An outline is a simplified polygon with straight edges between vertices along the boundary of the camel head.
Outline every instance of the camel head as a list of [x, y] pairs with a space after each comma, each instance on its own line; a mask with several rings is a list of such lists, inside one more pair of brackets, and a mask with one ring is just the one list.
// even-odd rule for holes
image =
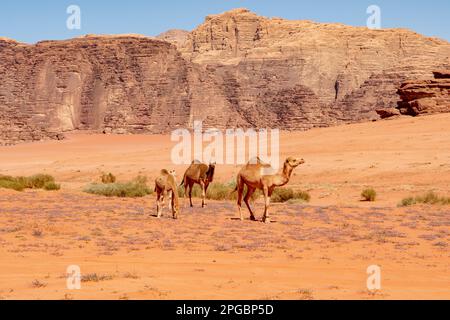
[[207, 173], [207, 175], [209, 182], [212, 182], [214, 178], [215, 169], [216, 165], [216, 162], [210, 162]]
[[295, 168], [300, 165], [305, 163], [304, 159], [291, 157], [288, 157], [286, 160], [285, 164], [291, 166], [289, 167]]

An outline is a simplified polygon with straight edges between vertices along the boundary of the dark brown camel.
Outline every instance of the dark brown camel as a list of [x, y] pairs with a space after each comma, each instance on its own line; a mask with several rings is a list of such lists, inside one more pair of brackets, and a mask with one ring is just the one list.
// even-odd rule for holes
[[[205, 202], [206, 194], [209, 184], [213, 181], [215, 170], [215, 163], [205, 164], [198, 161], [193, 161], [189, 168], [185, 172], [181, 186], [185, 185], [184, 186], [185, 190], [185, 200], [187, 194], [189, 194], [190, 206], [193, 207], [192, 200], [192, 189], [195, 184], [200, 184], [202, 191], [202, 207], [205, 207], [206, 203]], [[187, 192], [189, 187], [189, 193]]]

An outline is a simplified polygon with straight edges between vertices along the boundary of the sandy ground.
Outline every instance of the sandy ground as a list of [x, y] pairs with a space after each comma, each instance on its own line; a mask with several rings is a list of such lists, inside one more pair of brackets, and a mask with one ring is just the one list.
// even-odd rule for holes
[[[174, 145], [169, 136], [115, 136], [71, 134], [65, 142], [45, 142], [0, 148], [0, 174], [23, 175], [45, 172], [54, 175], [63, 186], [60, 192], [28, 191], [21, 193], [0, 189], [0, 299], [327, 299], [450, 299], [450, 207], [440, 206], [396, 207], [402, 198], [431, 191], [450, 196], [450, 114], [401, 119], [281, 134], [282, 157], [290, 155], [303, 157], [307, 162], [295, 171], [289, 186], [309, 191], [313, 200], [308, 204], [279, 204], [272, 207], [273, 224], [267, 225], [258, 222], [238, 221], [235, 204], [230, 202], [212, 202], [204, 209], [199, 208], [199, 199], [194, 200], [196, 207], [183, 210], [179, 220], [153, 218], [155, 203], [154, 196], [138, 199], [108, 199], [83, 193], [83, 186], [97, 180], [101, 172], [113, 172], [123, 181], [144, 173], [152, 180], [162, 168], [175, 168], [181, 175], [186, 166], [171, 166], [170, 151]], [[70, 265], [79, 265], [86, 278], [80, 290], [67, 290], [65, 270]], [[382, 290], [370, 293], [366, 286], [368, 265], [380, 265], [382, 273]], [[239, 166], [217, 166], [217, 180], [227, 182], [234, 178]], [[375, 203], [361, 202], [360, 193], [368, 185], [379, 192]], [[258, 214], [262, 213], [263, 205], [259, 200], [255, 204]]]

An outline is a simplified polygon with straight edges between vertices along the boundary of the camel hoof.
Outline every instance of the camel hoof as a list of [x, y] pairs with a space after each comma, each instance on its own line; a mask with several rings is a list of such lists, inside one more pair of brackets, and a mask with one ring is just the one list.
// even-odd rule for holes
[[270, 218], [265, 218], [267, 219], [263, 219], [263, 223], [268, 224], [270, 224], [271, 223]]
[[257, 221], [257, 219], [253, 216], [251, 216], [250, 219], [252, 221]]

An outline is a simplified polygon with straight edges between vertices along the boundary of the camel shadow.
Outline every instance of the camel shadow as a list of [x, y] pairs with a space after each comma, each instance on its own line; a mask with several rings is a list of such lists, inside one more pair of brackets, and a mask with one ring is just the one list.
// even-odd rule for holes
[[[263, 223], [262, 219], [252, 220], [249, 218], [245, 218], [244, 221], [258, 222]], [[233, 218], [228, 218], [232, 221], [241, 221], [241, 219], [236, 217], [231, 217]], [[275, 220], [271, 220], [270, 223], [276, 223], [279, 221]]]

